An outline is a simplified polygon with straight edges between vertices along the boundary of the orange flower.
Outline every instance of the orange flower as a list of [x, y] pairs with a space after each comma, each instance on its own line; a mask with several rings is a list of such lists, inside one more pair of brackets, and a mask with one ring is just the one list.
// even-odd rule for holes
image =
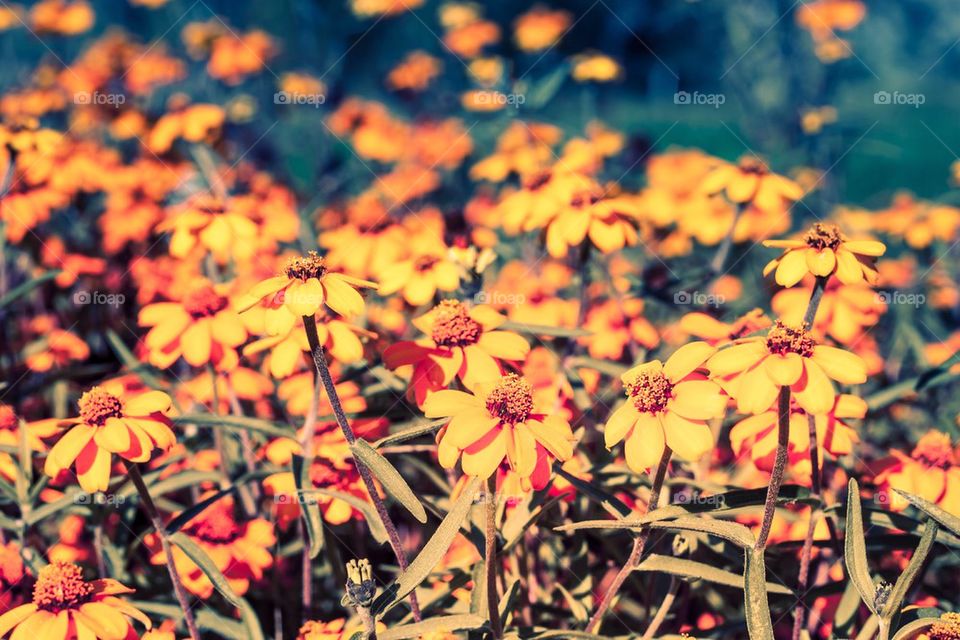
[[893, 510], [902, 511], [910, 503], [891, 489], [897, 489], [920, 497], [939, 506], [951, 514], [960, 515], [960, 456], [947, 434], [932, 430], [922, 436], [917, 444], [909, 455], [897, 450], [891, 450], [892, 458], [886, 462], [886, 466], [874, 479], [883, 497]]
[[378, 293], [382, 296], [387, 296], [402, 290], [403, 298], [413, 306], [420, 306], [434, 299], [438, 291], [453, 292], [460, 286], [460, 271], [456, 264], [438, 251], [432, 251], [399, 262], [389, 266], [381, 272]]
[[32, 602], [12, 609], [0, 616], [0, 637], [13, 630], [12, 639], [36, 638], [46, 640], [70, 640], [76, 637], [97, 640], [137, 637], [129, 618], [135, 618], [149, 630], [152, 625], [148, 617], [118, 596], [133, 593], [133, 590], [112, 579], [85, 581], [81, 567], [75, 564], [54, 562], [40, 570], [33, 592]]
[[[343, 618], [327, 622], [312, 620], [305, 622], [299, 630], [295, 640], [349, 640], [358, 634], [363, 635], [365, 628], [361, 622], [347, 622]], [[376, 622], [376, 632], [386, 631], [386, 626], [381, 622]], [[391, 0], [391, 1], [405, 4], [412, 3], [412, 0]], [[370, 2], [374, 0], [354, 0], [355, 5], [364, 2]]]
[[528, 480], [535, 490], [545, 487], [551, 475], [551, 458], [564, 461], [572, 456], [575, 439], [569, 424], [559, 416], [535, 413], [531, 384], [516, 374], [507, 375], [476, 388], [477, 395], [451, 390], [439, 391], [427, 398], [423, 408], [425, 415], [432, 418], [451, 418], [438, 435], [438, 452], [440, 463], [444, 468], [452, 469], [460, 458], [464, 474], [484, 479], [489, 478], [506, 458], [512, 470]]
[[[827, 284], [813, 323], [812, 332], [820, 336], [827, 335], [842, 344], [849, 345], [858, 339], [866, 329], [874, 326], [887, 308], [882, 295], [864, 283], [846, 285], [831, 279]], [[810, 287], [797, 287], [789, 289], [782, 289], [774, 295], [771, 301], [771, 308], [785, 323], [795, 326], [802, 321], [809, 298]], [[813, 278], [808, 278], [811, 286]]]
[[[304, 354], [309, 354], [310, 349], [302, 324], [302, 319], [298, 319], [288, 332], [261, 338], [244, 347], [243, 354], [248, 357], [268, 351], [264, 365], [274, 379], [283, 379], [292, 375], [304, 361]], [[372, 338], [376, 336], [339, 319], [326, 319], [317, 325], [318, 338], [320, 343], [332, 358], [343, 364], [351, 364], [363, 359], [363, 345], [358, 334], [362, 334]], [[264, 319], [266, 308], [254, 307], [243, 314], [243, 319], [247, 326], [254, 329], [258, 333], [265, 333]]]
[[211, 363], [220, 370], [232, 369], [239, 362], [235, 349], [247, 339], [247, 332], [237, 312], [231, 307], [222, 285], [215, 286], [204, 280], [198, 280], [179, 302], [162, 302], [148, 305], [142, 308], [137, 319], [140, 326], [151, 327], [144, 340], [148, 353], [148, 360], [154, 365], [162, 369], [168, 368], [182, 356], [191, 366], [201, 367]]
[[414, 320], [413, 324], [429, 337], [396, 343], [386, 349], [383, 356], [385, 365], [391, 369], [409, 365], [414, 366], [409, 392], [420, 407], [429, 394], [447, 387], [456, 376], [471, 390], [482, 382], [499, 378], [506, 371], [502, 361], [521, 362], [529, 351], [529, 343], [516, 333], [495, 330], [507, 320], [489, 306], [481, 305], [470, 308], [457, 300], [445, 300], [428, 313]]
[[416, 50], [411, 52], [396, 66], [389, 73], [387, 79], [387, 86], [396, 91], [406, 90], [419, 92], [425, 90], [428, 86], [439, 74], [442, 68], [442, 64], [440, 60], [421, 50]]
[[196, 104], [185, 107], [181, 110], [166, 114], [159, 119], [151, 131], [146, 141], [147, 148], [154, 153], [160, 154], [168, 152], [175, 141], [180, 138], [192, 142], [199, 142], [212, 139], [220, 130], [225, 119], [225, 113], [221, 106], [210, 104]]
[[738, 339], [711, 357], [705, 366], [732, 398], [736, 399], [739, 412], [755, 414], [765, 412], [776, 400], [780, 387], [789, 386], [800, 407], [812, 414], [826, 414], [834, 404], [835, 389], [831, 379], [844, 384], [859, 384], [865, 382], [867, 375], [866, 364], [859, 356], [835, 347], [819, 345], [805, 328], [789, 326], [779, 320], [765, 335]]
[[587, 346], [590, 356], [599, 359], [620, 359], [628, 345], [634, 343], [647, 349], [654, 349], [661, 341], [656, 329], [643, 315], [644, 303], [642, 299], [636, 298], [623, 301], [609, 300], [590, 308], [583, 328], [592, 334], [578, 338], [578, 342]]
[[69, 2], [62, 0], [43, 0], [31, 7], [30, 16], [30, 21], [34, 30], [38, 32], [56, 33], [66, 35], [74, 35], [82, 33], [90, 29], [94, 25], [95, 14], [89, 3], [84, 0], [76, 0]]
[[213, 42], [211, 56], [206, 68], [211, 76], [232, 85], [239, 84], [246, 76], [258, 72], [265, 67], [265, 61], [273, 55], [275, 48], [272, 39], [265, 31], [254, 30], [240, 35], [230, 32], [219, 37]]
[[543, 7], [536, 7], [517, 18], [514, 24], [514, 39], [520, 49], [526, 52], [535, 52], [544, 50], [554, 45], [565, 34], [572, 24], [572, 16], [568, 11], [560, 10], [550, 10]]
[[[818, 449], [835, 457], [851, 454], [853, 445], [860, 440], [854, 429], [846, 423], [847, 419], [861, 419], [866, 415], [867, 405], [861, 398], [846, 394], [839, 394], [832, 408], [827, 413], [814, 416]], [[766, 471], [771, 471], [776, 457], [778, 414], [776, 406], [769, 410], [743, 419], [731, 428], [730, 439], [735, 456], [748, 454], [757, 467]], [[809, 478], [811, 472], [809, 452], [810, 445], [808, 415], [804, 410], [792, 402], [790, 412], [788, 454], [788, 463], [798, 474]]]
[[13, 605], [22, 601], [14, 591], [24, 576], [24, 567], [18, 543], [13, 542], [0, 545], [0, 606], [5, 612], [14, 609]]
[[289, 260], [285, 266], [282, 274], [262, 281], [252, 288], [238, 310], [243, 312], [262, 302], [266, 306], [265, 329], [272, 335], [282, 334], [290, 330], [298, 318], [315, 315], [324, 303], [337, 313], [349, 319], [363, 313], [365, 307], [363, 298], [354, 287], [377, 287], [376, 283], [328, 271], [324, 259], [315, 252], [309, 252], [307, 256]]
[[729, 323], [724, 323], [705, 313], [699, 312], [693, 312], [685, 315], [680, 319], [679, 326], [682, 331], [717, 346], [742, 338], [771, 326], [771, 322], [760, 308], [755, 308]]
[[777, 283], [785, 287], [793, 287], [808, 273], [825, 277], [835, 274], [843, 284], [854, 284], [865, 281], [872, 284], [878, 279], [875, 264], [876, 257], [883, 255], [886, 249], [883, 243], [869, 240], [853, 241], [846, 238], [836, 225], [816, 223], [800, 240], [764, 240], [764, 246], [786, 249], [784, 254], [768, 263], [762, 272], [765, 276], [776, 269], [775, 278]]
[[600, 53], [592, 53], [576, 56], [573, 60], [572, 77], [579, 82], [593, 81], [598, 82], [608, 82], [619, 79], [623, 76], [623, 68], [618, 61], [607, 55]]
[[707, 379], [701, 369], [703, 362], [717, 350], [704, 342], [692, 342], [678, 349], [665, 363], [655, 360], [640, 365], [624, 373], [621, 377], [628, 399], [609, 416], [604, 431], [604, 442], [608, 449], [621, 441], [625, 441], [625, 455], [628, 466], [635, 471], [641, 473], [657, 465], [668, 445], [680, 459], [692, 462], [698, 460], [714, 446], [713, 436], [706, 421], [722, 416], [728, 402], [717, 384]]
[[211, 254], [220, 265], [227, 264], [231, 259], [235, 261], [250, 259], [254, 255], [258, 236], [258, 225], [243, 210], [236, 208], [234, 199], [222, 200], [216, 196], [200, 193], [170, 211], [169, 218], [156, 227], [158, 231], [171, 231], [169, 251], [171, 256], [183, 259], [188, 257], [198, 248]]
[[147, 462], [154, 448], [169, 449], [175, 442], [176, 438], [165, 415], [171, 407], [171, 398], [163, 392], [153, 391], [123, 399], [114, 393], [123, 393], [115, 384], [92, 388], [83, 394], [79, 401], [79, 417], [64, 420], [56, 419], [44, 420], [33, 424], [42, 430], [55, 425], [60, 431], [60, 438], [48, 453], [44, 470], [52, 479], [73, 464], [81, 487], [88, 493], [108, 490], [111, 471], [112, 453], [132, 462]]
[[755, 157], [748, 156], [741, 159], [738, 164], [723, 163], [709, 173], [700, 187], [701, 192], [712, 194], [723, 191], [732, 203], [751, 203], [765, 211], [781, 211], [785, 204], [800, 199], [803, 195], [803, 191], [799, 185], [787, 178], [771, 172], [765, 163]]
[[50, 329], [43, 338], [28, 345], [25, 349], [27, 367], [36, 372], [46, 372], [56, 367], [63, 367], [73, 362], [81, 362], [89, 359], [90, 351], [88, 345], [80, 338], [71, 332], [58, 329]]
[[[182, 531], [207, 554], [224, 576], [232, 589], [239, 595], [246, 593], [252, 581], [262, 579], [264, 570], [273, 564], [271, 548], [276, 542], [273, 526], [266, 520], [259, 518], [244, 522], [238, 522], [233, 515], [234, 504], [232, 498], [223, 498], [208, 506], [184, 526]], [[185, 588], [204, 600], [213, 594], [214, 587], [203, 571], [178, 547], [173, 546], [174, 564]], [[162, 565], [167, 561], [163, 550], [159, 549], [150, 557], [151, 564]], [[145, 543], [152, 549], [158, 549], [160, 545], [155, 532], [146, 536]]]

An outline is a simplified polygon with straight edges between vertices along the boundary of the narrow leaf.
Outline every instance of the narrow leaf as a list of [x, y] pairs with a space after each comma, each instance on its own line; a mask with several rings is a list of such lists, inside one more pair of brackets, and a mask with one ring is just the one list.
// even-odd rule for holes
[[751, 640], [775, 640], [767, 596], [767, 592], [765, 575], [764, 550], [760, 549], [746, 548], [745, 553], [745, 570], [743, 580], [745, 600], [745, 611], [748, 634]]
[[851, 478], [848, 484], [848, 494], [844, 558], [849, 576], [856, 586], [862, 600], [873, 613], [877, 613], [875, 602], [876, 590], [868, 567], [864, 534], [862, 512], [858, 483], [855, 479]]
[[421, 523], [427, 523], [427, 516], [423, 506], [407, 483], [394, 466], [361, 437], [351, 447], [354, 457], [370, 469], [384, 487], [388, 493], [402, 505]]
[[709, 534], [725, 539], [743, 548], [752, 547], [755, 543], [755, 539], [751, 531], [743, 525], [727, 521], [690, 516], [686, 516], [672, 521], [654, 522], [648, 525], [652, 528], [693, 531]]
[[208, 414], [188, 414], [172, 418], [172, 422], [179, 425], [192, 424], [202, 426], [221, 427], [233, 430], [244, 430], [262, 433], [269, 436], [278, 437], [296, 438], [296, 430], [288, 425], [257, 418], [241, 416], [223, 416]]
[[511, 321], [507, 321], [500, 325], [497, 329], [502, 330], [533, 334], [541, 336], [562, 337], [579, 337], [592, 335], [592, 332], [582, 329], [531, 324]]
[[939, 528], [935, 520], [931, 518], [927, 522], [924, 532], [904, 572], [899, 576], [890, 593], [881, 613], [882, 617], [892, 622], [899, 613], [903, 603], [912, 585], [917, 579], [925, 561], [935, 543], [937, 534]]
[[309, 558], [315, 558], [323, 548], [322, 525], [322, 521], [318, 503], [310, 494], [313, 488], [309, 475], [309, 467], [302, 456], [294, 455], [292, 461], [292, 468], [302, 515], [309, 541]]
[[[656, 554], [649, 554], [637, 567], [638, 571], [661, 572], [680, 577], [685, 579], [702, 580], [734, 588], [743, 589], [744, 585], [744, 576], [699, 562], [681, 558]], [[784, 585], [766, 581], [766, 592], [782, 595], [792, 595], [792, 591]]]
[[927, 631], [935, 624], [941, 621], [939, 618], [922, 618], [906, 624], [897, 631], [891, 640], [916, 640], [921, 637], [923, 633]]
[[960, 537], [960, 518], [947, 512], [938, 506], [920, 497], [895, 489], [895, 491], [906, 499], [918, 509], [936, 521], [955, 535]]
[[438, 634], [477, 630], [482, 628], [486, 622], [484, 618], [471, 614], [462, 614], [436, 617], [416, 623], [399, 626], [386, 631], [378, 632], [376, 637], [380, 640], [400, 640], [419, 637], [434, 633]]
[[12, 289], [0, 299], [0, 309], [4, 308], [42, 284], [55, 278], [60, 274], [59, 270], [45, 272], [45, 273], [25, 282]]
[[450, 421], [446, 419], [442, 419], [429, 422], [422, 422], [408, 428], [395, 432], [380, 439], [373, 443], [373, 448], [378, 449], [392, 445], [432, 433], [438, 430], [445, 424]]
[[192, 560], [211, 582], [216, 589], [233, 605], [242, 608], [244, 601], [235, 593], [222, 573], [208, 554], [181, 531], [169, 537], [169, 541], [178, 547]]

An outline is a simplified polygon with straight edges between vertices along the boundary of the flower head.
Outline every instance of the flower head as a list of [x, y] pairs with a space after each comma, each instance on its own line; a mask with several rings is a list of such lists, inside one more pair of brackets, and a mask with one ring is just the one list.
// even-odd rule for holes
[[800, 240], [764, 240], [764, 246], [786, 249], [783, 255], [769, 262], [764, 269], [764, 276], [774, 271], [776, 282], [782, 286], [791, 287], [801, 281], [807, 273], [822, 277], [834, 275], [844, 284], [856, 284], [862, 282], [875, 283], [877, 279], [875, 260], [887, 250], [883, 243], [867, 240], [856, 241], [847, 239], [836, 224], [815, 223]]

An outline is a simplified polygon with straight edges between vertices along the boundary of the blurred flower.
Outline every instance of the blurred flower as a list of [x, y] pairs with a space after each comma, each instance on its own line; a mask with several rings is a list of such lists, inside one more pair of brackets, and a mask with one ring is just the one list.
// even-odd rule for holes
[[[878, 293], [865, 283], [853, 284], [845, 284], [832, 279], [827, 284], [813, 323], [812, 332], [820, 336], [829, 336], [842, 344], [851, 344], [866, 330], [874, 326], [885, 311], [887, 306], [883, 299], [883, 294]], [[810, 287], [797, 287], [778, 291], [771, 300], [771, 309], [788, 325], [797, 326], [802, 322], [809, 299]], [[810, 286], [813, 280], [808, 278]]]
[[836, 225], [820, 223], [815, 223], [800, 240], [765, 240], [764, 246], [786, 249], [784, 254], [768, 263], [763, 270], [765, 276], [776, 269], [775, 278], [777, 283], [785, 287], [793, 287], [808, 273], [818, 276], [829, 276], [835, 274], [843, 284], [854, 284], [865, 281], [871, 284], [876, 283], [877, 275], [874, 261], [887, 250], [883, 243], [870, 240], [855, 241], [847, 239]]
[[645, 304], [642, 299], [633, 298], [626, 300], [608, 300], [590, 307], [583, 328], [592, 334], [578, 338], [578, 342], [587, 346], [590, 356], [597, 359], [608, 359], [617, 360], [622, 357], [625, 349], [632, 343], [651, 350], [659, 344], [660, 338], [656, 329], [643, 314]]
[[920, 497], [955, 515], [960, 515], [960, 456], [947, 434], [932, 430], [924, 434], [909, 455], [896, 449], [890, 450], [891, 458], [885, 461], [883, 469], [875, 476], [874, 481], [882, 493], [883, 498], [892, 510], [903, 511], [910, 503], [892, 489], [897, 489]]
[[608, 450], [621, 441], [625, 441], [625, 456], [629, 467], [640, 474], [657, 465], [663, 455], [664, 447], [669, 446], [680, 459], [693, 462], [698, 460], [714, 446], [714, 440], [707, 421], [722, 416], [728, 402], [717, 384], [707, 379], [700, 368], [716, 349], [703, 342], [694, 342], [681, 347], [664, 363], [654, 360], [630, 369], [621, 376], [628, 399], [609, 416], [604, 431], [604, 441]]
[[368, 17], [376, 15], [394, 15], [413, 10], [423, 4], [423, 0], [350, 0], [350, 4], [352, 12], [360, 17]]
[[784, 203], [799, 200], [804, 193], [798, 184], [780, 175], [773, 173], [765, 163], [756, 157], [745, 156], [737, 164], [723, 163], [708, 174], [700, 188], [704, 193], [711, 194], [723, 191], [730, 201], [738, 204], [751, 203], [762, 209], [769, 211], [776, 211], [782, 208]]
[[62, 368], [74, 362], [82, 362], [88, 359], [90, 355], [90, 350], [87, 344], [79, 337], [71, 332], [55, 328], [50, 328], [41, 339], [31, 343], [24, 348], [25, 360], [27, 366], [30, 370], [41, 373], [49, 371], [55, 367]]
[[572, 77], [579, 82], [608, 82], [620, 79], [623, 75], [623, 68], [618, 61], [605, 54], [599, 53], [589, 53], [576, 56], [573, 59]]
[[541, 6], [537, 6], [517, 18], [514, 23], [514, 39], [520, 49], [526, 52], [538, 52], [553, 46], [571, 28], [572, 16], [567, 10], [551, 10]]
[[84, 0], [41, 0], [30, 9], [30, 23], [33, 29], [39, 33], [55, 33], [65, 35], [75, 35], [85, 32], [93, 26], [95, 15], [93, 10], [89, 3]]
[[442, 68], [442, 62], [438, 59], [421, 50], [416, 50], [411, 52], [389, 72], [386, 82], [388, 87], [396, 91], [406, 90], [419, 92], [425, 90], [429, 85], [439, 74]]
[[181, 138], [190, 142], [199, 142], [209, 140], [216, 136], [224, 122], [225, 114], [221, 107], [213, 104], [196, 104], [185, 107], [181, 110], [165, 114], [157, 121], [146, 140], [146, 144], [150, 151], [157, 154], [162, 154], [168, 152], [176, 140]]
[[212, 50], [207, 69], [211, 76], [232, 85], [239, 84], [246, 76], [261, 71], [266, 65], [265, 61], [274, 55], [275, 46], [270, 35], [261, 30], [255, 30], [242, 34], [236, 34], [231, 31], [215, 39], [212, 45]]

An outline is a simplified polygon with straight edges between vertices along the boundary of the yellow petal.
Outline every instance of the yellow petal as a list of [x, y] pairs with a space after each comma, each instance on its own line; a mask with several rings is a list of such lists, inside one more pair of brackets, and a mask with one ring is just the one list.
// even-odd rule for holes
[[619, 408], [612, 412], [606, 423], [604, 430], [604, 441], [605, 445], [608, 449], [620, 442], [634, 425], [638, 418], [638, 413], [629, 397]]
[[712, 434], [708, 426], [704, 422], [689, 420], [675, 413], [667, 412], [662, 419], [666, 443], [680, 459], [690, 462], [698, 461], [705, 453], [711, 450], [714, 444]]
[[817, 276], [827, 276], [832, 273], [836, 265], [836, 257], [833, 251], [829, 249], [825, 249], [820, 251], [813, 250], [805, 251], [807, 267], [811, 273]]
[[807, 272], [807, 265], [805, 255], [806, 249], [790, 250], [781, 258], [775, 274], [775, 279], [778, 284], [785, 287], [791, 287], [797, 284]]
[[678, 384], [673, 389], [673, 397], [668, 403], [667, 408], [668, 412], [675, 412], [687, 418], [705, 420], [723, 416], [728, 402], [727, 397], [723, 395], [719, 386], [714, 382], [706, 380], [689, 380]]
[[775, 384], [782, 386], [789, 386], [795, 383], [801, 376], [803, 372], [803, 362], [801, 357], [795, 353], [789, 352], [783, 355], [771, 354], [763, 361], [763, 366], [767, 374]]
[[866, 364], [860, 356], [842, 349], [819, 344], [813, 350], [812, 358], [823, 370], [829, 377], [843, 384], [861, 384], [867, 380], [867, 369]]
[[451, 416], [461, 412], [475, 411], [484, 407], [482, 401], [474, 395], [455, 390], [440, 390], [430, 395], [424, 403], [422, 408], [426, 417], [435, 418]]
[[685, 345], [676, 350], [667, 360], [663, 366], [664, 373], [672, 382], [678, 382], [695, 370], [703, 365], [705, 361], [717, 352], [717, 348], [703, 341], [697, 341]]
[[327, 295], [326, 302], [329, 307], [345, 318], [352, 318], [362, 313], [365, 307], [363, 298], [358, 291], [348, 284], [337, 274], [326, 274], [323, 279], [323, 287]]
[[826, 413], [832, 408], [835, 398], [835, 390], [831, 381], [817, 363], [809, 359], [804, 361], [805, 381], [801, 380], [804, 386], [800, 389], [793, 387], [796, 399], [799, 405], [809, 413], [816, 414]]

